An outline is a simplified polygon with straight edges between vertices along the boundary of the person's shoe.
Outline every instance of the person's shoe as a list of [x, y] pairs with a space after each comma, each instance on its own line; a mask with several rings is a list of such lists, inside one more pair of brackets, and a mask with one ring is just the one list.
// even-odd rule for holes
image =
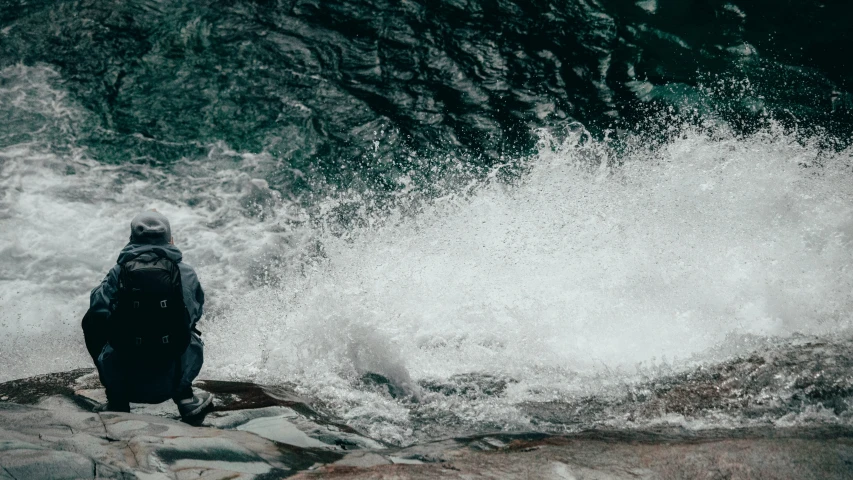
[[182, 420], [186, 421], [205, 413], [212, 403], [213, 397], [210, 393], [202, 391], [197, 394], [193, 395], [193, 397], [177, 401], [177, 406]]
[[111, 402], [109, 401], [106, 403], [95, 406], [93, 410], [95, 413], [110, 412], [120, 412], [129, 413], [130, 409], [129, 402]]

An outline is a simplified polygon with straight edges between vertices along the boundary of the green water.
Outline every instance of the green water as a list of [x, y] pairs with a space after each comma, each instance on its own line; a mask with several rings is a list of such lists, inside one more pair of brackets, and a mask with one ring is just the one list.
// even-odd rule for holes
[[[638, 2], [581, 0], [572, 2], [386, 1], [288, 1], [275, 2], [149, 1], [5, 1], [0, 7], [0, 69], [16, 65], [47, 66], [58, 74], [51, 81], [66, 90], [81, 110], [64, 130], [31, 132], [25, 118], [0, 125], [0, 146], [29, 141], [86, 146], [100, 162], [169, 165], [181, 158], [204, 156], [215, 143], [238, 152], [268, 153], [271, 159], [256, 172], [281, 191], [299, 191], [325, 183], [340, 187], [399, 188], [399, 177], [414, 172], [416, 183], [425, 187], [460, 163], [476, 171], [533, 152], [535, 128], [548, 127], [558, 134], [577, 121], [600, 137], [618, 138], [628, 132], [661, 134], [662, 122], [647, 120], [673, 109], [697, 122], [726, 122], [745, 133], [765, 125], [767, 115], [806, 133], [827, 129], [835, 142], [850, 142], [853, 72], [847, 51], [853, 44], [848, 24], [853, 12], [846, 2], [746, 2], [651, 0]], [[0, 106], [6, 118], [19, 116], [9, 101]]]

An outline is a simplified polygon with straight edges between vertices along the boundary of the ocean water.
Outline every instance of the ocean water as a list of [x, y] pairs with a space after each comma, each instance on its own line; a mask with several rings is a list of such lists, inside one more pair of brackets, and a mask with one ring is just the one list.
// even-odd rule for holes
[[[240, 2], [228, 5], [200, 2], [4, 2], [0, 13], [0, 381], [89, 365], [79, 323], [88, 305], [88, 292], [102, 279], [127, 240], [130, 217], [153, 207], [170, 217], [176, 242], [200, 276], [209, 300], [201, 326], [206, 344], [204, 377], [292, 385], [345, 422], [382, 440], [402, 444], [462, 432], [572, 429], [594, 424], [591, 416], [543, 423], [530, 405], [574, 405], [586, 398], [608, 402], [649, 381], [677, 385], [679, 374], [717, 368], [742, 355], [781, 355], [805, 369], [809, 361], [788, 353], [808, 342], [828, 343], [829, 358], [844, 359], [853, 320], [853, 95], [839, 49], [851, 36], [838, 22], [847, 6], [779, 7], [760, 1], [686, 6], [661, 0], [637, 2], [402, 2]], [[786, 406], [761, 422], [849, 422], [850, 381], [835, 371], [833, 402], [787, 400], [811, 395], [808, 385], [764, 393]], [[755, 418], [732, 411], [673, 418], [663, 411], [646, 419], [698, 428], [737, 425]], [[608, 423], [624, 429], [633, 423], [613, 417]], [[791, 372], [775, 366], [778, 379]]]

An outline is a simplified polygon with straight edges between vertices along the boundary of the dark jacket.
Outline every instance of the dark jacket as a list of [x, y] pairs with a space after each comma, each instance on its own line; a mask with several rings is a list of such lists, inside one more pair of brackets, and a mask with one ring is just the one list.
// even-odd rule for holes
[[123, 248], [118, 257], [117, 263], [107, 274], [99, 286], [93, 289], [90, 296], [90, 307], [83, 319], [82, 325], [87, 348], [92, 358], [96, 361], [107, 341], [107, 327], [111, 312], [110, 307], [117, 293], [120, 264], [132, 257], [150, 250], [155, 247], [165, 250], [170, 259], [178, 263], [181, 275], [184, 301], [188, 310], [193, 330], [203, 314], [204, 294], [196, 273], [192, 267], [182, 262], [182, 254], [176, 246], [169, 245], [134, 244], [130, 243]]

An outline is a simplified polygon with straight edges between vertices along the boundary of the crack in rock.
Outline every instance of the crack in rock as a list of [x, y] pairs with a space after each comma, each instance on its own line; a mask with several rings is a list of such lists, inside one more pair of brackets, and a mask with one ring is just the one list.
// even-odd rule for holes
[[5, 466], [0, 465], [0, 468], [3, 468], [3, 471], [6, 472], [7, 475], [14, 480], [18, 480], [9, 470], [4, 467]]

